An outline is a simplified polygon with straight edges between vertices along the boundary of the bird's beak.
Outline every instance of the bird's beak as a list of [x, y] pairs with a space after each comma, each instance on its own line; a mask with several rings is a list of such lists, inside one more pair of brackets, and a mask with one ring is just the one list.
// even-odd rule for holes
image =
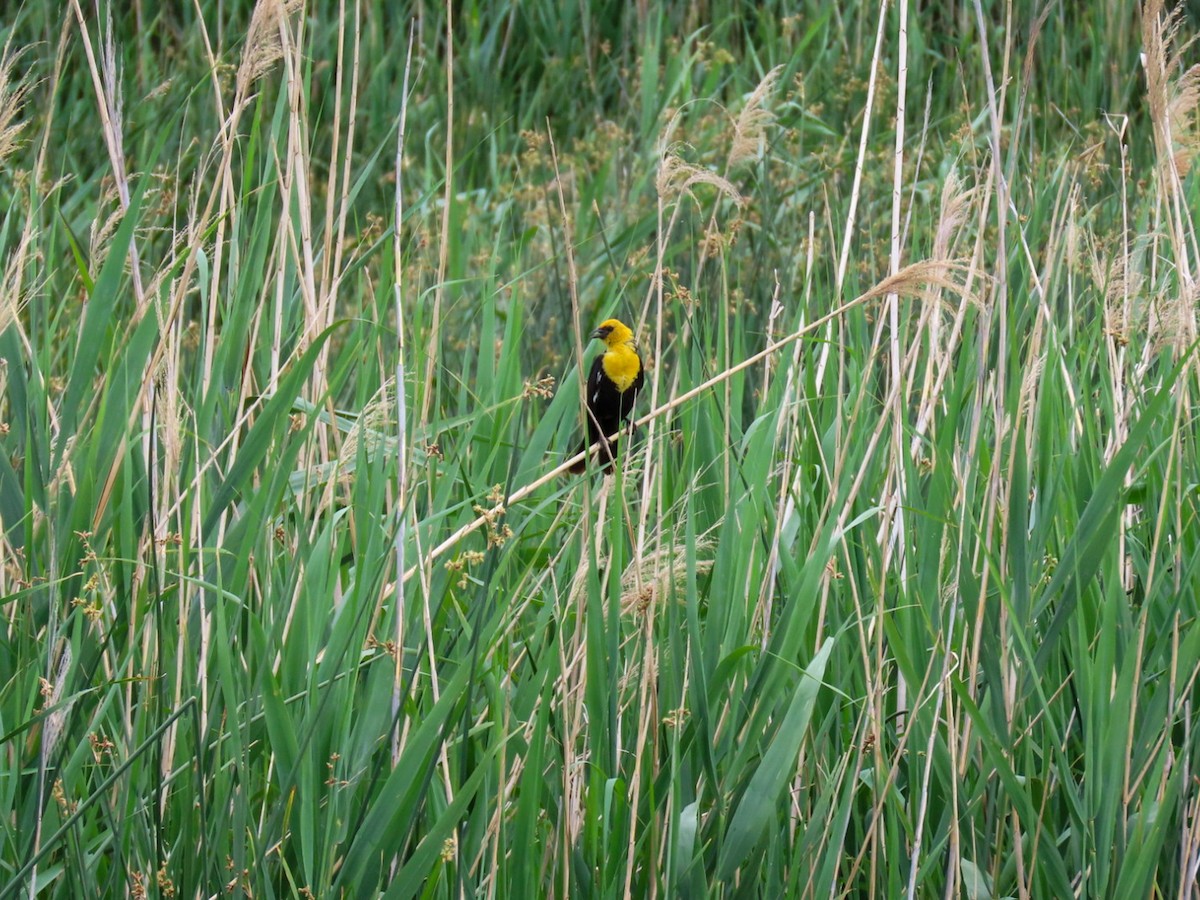
[[590, 339], [598, 339], [602, 340], [607, 337], [611, 330], [603, 327], [601, 327], [593, 331], [589, 336]]

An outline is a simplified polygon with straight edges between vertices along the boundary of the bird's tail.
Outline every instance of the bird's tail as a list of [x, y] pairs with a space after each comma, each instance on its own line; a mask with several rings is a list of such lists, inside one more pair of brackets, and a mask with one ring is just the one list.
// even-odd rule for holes
[[[572, 474], [582, 474], [585, 470], [588, 457], [586, 454], [577, 462], [571, 465], [567, 470]], [[584, 453], [588, 450], [590, 443], [586, 438], [576, 450], [574, 455], [578, 455]]]

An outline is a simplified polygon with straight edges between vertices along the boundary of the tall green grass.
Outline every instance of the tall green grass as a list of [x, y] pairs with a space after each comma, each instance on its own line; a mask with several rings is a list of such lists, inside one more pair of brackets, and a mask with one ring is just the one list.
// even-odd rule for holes
[[[1200, 672], [1196, 277], [1196, 22], [1155, 2], [1037, 3], [551, 4], [197, 3], [174, 8], [25, 5], [0, 20], [0, 557], [0, 896], [505, 897], [1193, 897], [1200, 857], [1196, 684]], [[614, 477], [561, 475], [581, 427], [577, 372], [595, 351], [583, 336], [610, 314], [634, 324], [649, 368], [638, 428]]]

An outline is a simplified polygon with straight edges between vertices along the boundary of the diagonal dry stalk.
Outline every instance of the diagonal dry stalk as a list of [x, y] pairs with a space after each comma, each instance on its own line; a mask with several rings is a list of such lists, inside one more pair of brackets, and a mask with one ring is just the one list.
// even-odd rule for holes
[[[904, 267], [896, 275], [887, 277], [859, 296], [767, 346], [763, 350], [720, 372], [704, 382], [679, 395], [637, 419], [633, 424], [637, 427], [649, 424], [703, 393], [762, 361], [857, 307], [892, 292], [905, 296], [925, 296], [932, 285], [943, 289], [962, 290], [962, 286], [951, 275], [966, 271], [962, 261], [923, 260]], [[467, 536], [486, 524], [496, 509], [520, 502], [541, 487], [562, 475], [573, 465], [583, 459], [589, 450], [570, 457], [536, 480], [516, 490], [502, 502], [459, 529], [431, 550], [421, 563], [409, 567], [402, 576], [405, 581], [413, 577], [423, 566], [427, 566]]]

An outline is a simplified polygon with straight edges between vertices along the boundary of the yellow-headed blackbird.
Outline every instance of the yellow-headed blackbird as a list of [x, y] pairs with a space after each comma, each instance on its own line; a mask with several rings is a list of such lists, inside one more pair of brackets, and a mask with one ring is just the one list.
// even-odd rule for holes
[[[584, 452], [593, 442], [602, 441], [597, 455], [607, 473], [612, 468], [617, 441], [612, 435], [619, 431], [623, 423], [631, 414], [637, 395], [644, 383], [644, 368], [635, 344], [633, 331], [617, 319], [607, 319], [589, 337], [605, 341], [606, 351], [596, 356], [590, 370], [586, 389], [587, 409], [587, 437], [577, 452]], [[576, 474], [585, 470], [586, 457], [569, 469]]]

